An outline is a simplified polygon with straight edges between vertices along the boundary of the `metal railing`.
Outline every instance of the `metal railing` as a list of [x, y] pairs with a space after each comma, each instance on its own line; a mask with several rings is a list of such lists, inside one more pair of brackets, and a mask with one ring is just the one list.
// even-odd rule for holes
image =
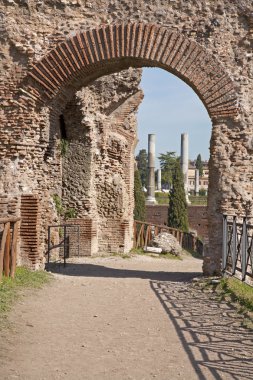
[[177, 240], [183, 249], [190, 250], [199, 253], [201, 256], [203, 253], [203, 245], [202, 241], [195, 236], [190, 233], [183, 232], [183, 231], [166, 226], [153, 224], [140, 221], [134, 221], [134, 248], [144, 248], [148, 246], [151, 242], [153, 238], [162, 232], [166, 232], [172, 234]]
[[239, 223], [236, 216], [223, 215], [223, 241], [222, 264], [222, 269], [223, 273], [227, 273], [232, 276], [235, 276], [253, 286], [253, 225], [248, 224], [246, 217], [243, 217]]
[[[70, 238], [69, 229], [73, 229], [77, 231], [77, 237], [76, 241], [77, 249], [77, 253], [78, 254], [74, 255], [79, 257], [80, 253], [80, 227], [79, 225], [69, 224], [61, 224], [57, 225], [52, 225], [48, 226], [48, 240], [47, 261], [48, 265], [50, 262], [50, 255], [51, 251], [58, 248], [63, 251], [63, 254], [60, 250], [58, 254], [59, 259], [62, 255], [63, 256], [63, 260], [64, 266], [65, 268], [67, 256], [68, 257], [69, 257], [70, 249]], [[51, 240], [52, 232], [53, 229], [57, 229], [58, 234], [60, 242], [56, 244], [52, 244]]]

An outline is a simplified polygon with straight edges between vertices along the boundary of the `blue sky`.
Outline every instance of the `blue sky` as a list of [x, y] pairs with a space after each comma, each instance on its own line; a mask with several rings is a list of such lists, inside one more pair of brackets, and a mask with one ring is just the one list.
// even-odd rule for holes
[[[136, 155], [140, 149], [147, 149], [148, 143], [148, 134], [153, 133], [156, 135], [156, 156], [167, 151], [175, 151], [179, 156], [180, 152], [180, 145], [181, 133], [188, 133], [189, 137], [189, 159], [195, 159], [200, 152], [203, 160], [209, 159], [209, 145], [211, 134], [211, 121], [203, 104], [194, 91], [180, 79], [164, 70], [155, 68], [144, 68], [142, 77], [141, 86], [144, 92], [144, 99], [139, 108], [138, 115], [138, 137], [139, 141], [136, 150]], [[157, 159], [157, 168], [160, 162]]]

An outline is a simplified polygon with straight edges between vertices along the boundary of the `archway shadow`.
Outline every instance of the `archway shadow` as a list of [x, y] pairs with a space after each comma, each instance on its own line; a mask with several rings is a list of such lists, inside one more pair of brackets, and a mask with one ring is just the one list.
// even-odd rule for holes
[[175, 272], [157, 271], [133, 270], [122, 268], [112, 268], [112, 267], [94, 264], [85, 264], [67, 263], [66, 268], [61, 264], [50, 263], [46, 265], [46, 269], [51, 272], [67, 276], [95, 277], [108, 278], [134, 278], [145, 279], [155, 281], [167, 281], [186, 282], [190, 281], [195, 277], [203, 275], [201, 272], [192, 272], [188, 273], [184, 272]]

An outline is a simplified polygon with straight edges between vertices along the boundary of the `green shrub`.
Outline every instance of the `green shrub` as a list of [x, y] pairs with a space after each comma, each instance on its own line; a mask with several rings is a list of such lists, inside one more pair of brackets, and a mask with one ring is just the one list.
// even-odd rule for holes
[[74, 208], [70, 208], [66, 210], [64, 214], [65, 219], [76, 218], [77, 216], [77, 212]]
[[155, 192], [155, 198], [157, 203], [162, 205], [166, 205], [167, 204], [168, 206], [169, 200], [169, 193], [165, 192], [167, 193], [161, 192]]
[[67, 154], [68, 148], [68, 141], [65, 139], [61, 139], [60, 142], [60, 147], [61, 155], [64, 156]]
[[63, 206], [62, 205], [62, 201], [59, 195], [57, 194], [53, 194], [53, 196], [52, 196], [55, 206], [58, 216], [62, 216], [64, 212]]
[[58, 216], [63, 216], [65, 220], [66, 219], [75, 218], [77, 217], [77, 211], [73, 208], [69, 208], [65, 210], [63, 206], [62, 205], [62, 201], [59, 195], [58, 194], [54, 194], [53, 196], [53, 200], [55, 205]]
[[207, 191], [203, 188], [200, 188], [199, 191], [199, 196], [206, 196], [207, 195]]

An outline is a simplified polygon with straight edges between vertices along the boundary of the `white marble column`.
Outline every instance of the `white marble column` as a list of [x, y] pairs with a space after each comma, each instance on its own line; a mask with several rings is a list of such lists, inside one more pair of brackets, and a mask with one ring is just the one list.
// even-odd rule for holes
[[195, 195], [198, 196], [199, 194], [199, 169], [195, 169]]
[[189, 202], [188, 193], [188, 171], [189, 151], [189, 144], [188, 135], [187, 133], [183, 133], [182, 135], [181, 133], [181, 168], [183, 175], [186, 198], [187, 203], [191, 203]]
[[155, 195], [155, 135], [153, 134], [149, 134], [148, 137], [148, 189], [147, 187], [148, 195], [146, 201], [147, 204], [156, 204]]
[[161, 183], [161, 169], [158, 169], [157, 172], [157, 190], [160, 191], [162, 190]]

